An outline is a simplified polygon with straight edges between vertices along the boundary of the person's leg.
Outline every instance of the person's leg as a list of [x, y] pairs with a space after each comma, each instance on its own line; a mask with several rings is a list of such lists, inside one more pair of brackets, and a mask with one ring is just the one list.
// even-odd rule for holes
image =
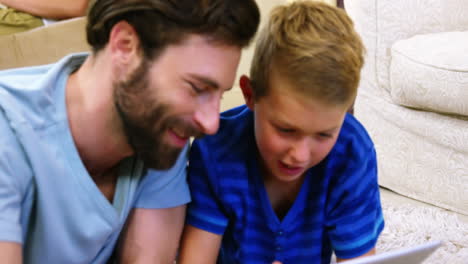
[[32, 15], [10, 8], [0, 8], [0, 35], [7, 35], [29, 30], [43, 25], [43, 22], [41, 18]]

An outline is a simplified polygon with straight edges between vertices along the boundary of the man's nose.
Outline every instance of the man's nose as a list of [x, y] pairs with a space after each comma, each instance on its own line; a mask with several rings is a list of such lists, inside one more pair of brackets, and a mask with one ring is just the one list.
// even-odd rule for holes
[[211, 135], [216, 133], [219, 127], [220, 98], [210, 98], [212, 99], [203, 102], [199, 104], [199, 108], [195, 112], [195, 121], [202, 133]]

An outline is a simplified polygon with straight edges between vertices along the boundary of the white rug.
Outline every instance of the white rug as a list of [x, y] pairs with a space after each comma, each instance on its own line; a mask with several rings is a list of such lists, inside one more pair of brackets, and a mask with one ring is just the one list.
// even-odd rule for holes
[[416, 206], [408, 204], [394, 204], [382, 202], [386, 224], [377, 244], [377, 253], [408, 247], [424, 243], [429, 241], [440, 240], [444, 244], [426, 260], [424, 264], [468, 264], [468, 224], [458, 219], [457, 215], [451, 212], [434, 207]]

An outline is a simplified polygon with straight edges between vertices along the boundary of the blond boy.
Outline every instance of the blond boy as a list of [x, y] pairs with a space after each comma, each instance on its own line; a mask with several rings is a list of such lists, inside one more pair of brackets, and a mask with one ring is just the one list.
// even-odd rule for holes
[[192, 196], [180, 254], [180, 263], [282, 263], [286, 264], [305, 263], [329, 263], [333, 252], [339, 261], [372, 254], [379, 235], [384, 226], [377, 182], [376, 157], [373, 144], [363, 126], [347, 111], [355, 99], [363, 60], [363, 46], [344, 10], [316, 2], [301, 1], [275, 8], [258, 39], [249, 79], [245, 76], [241, 77], [240, 84], [246, 104], [223, 113], [218, 134], [194, 141], [190, 159], [189, 180]]

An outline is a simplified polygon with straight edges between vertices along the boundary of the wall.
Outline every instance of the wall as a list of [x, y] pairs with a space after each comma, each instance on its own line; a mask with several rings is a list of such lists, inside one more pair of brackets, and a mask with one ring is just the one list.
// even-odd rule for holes
[[[221, 104], [221, 109], [222, 111], [244, 103], [242, 93], [238, 85], [238, 80], [242, 74], [248, 75], [250, 68], [250, 64], [253, 54], [255, 44], [253, 41], [248, 48], [243, 51], [241, 61], [237, 73], [237, 77], [233, 87], [231, 91], [227, 92], [223, 97]], [[277, 5], [286, 3], [286, 0], [257, 0], [257, 3], [259, 6], [261, 14], [261, 21], [260, 28], [263, 26], [272, 8]]]
[[[223, 111], [239, 105], [244, 104], [244, 100], [240, 89], [238, 83], [240, 76], [244, 74], [247, 75], [249, 74], [249, 68], [253, 53], [255, 43], [253, 42], [247, 49], [243, 51], [242, 58], [237, 72], [237, 76], [236, 81], [232, 90], [226, 93], [223, 97], [221, 104], [221, 111]], [[257, 0], [257, 3], [259, 6], [261, 14], [261, 20], [260, 29], [264, 25], [271, 10], [274, 6], [294, 1], [295, 0]], [[316, 0], [319, 1], [328, 3], [332, 5], [336, 5], [336, 0]]]

